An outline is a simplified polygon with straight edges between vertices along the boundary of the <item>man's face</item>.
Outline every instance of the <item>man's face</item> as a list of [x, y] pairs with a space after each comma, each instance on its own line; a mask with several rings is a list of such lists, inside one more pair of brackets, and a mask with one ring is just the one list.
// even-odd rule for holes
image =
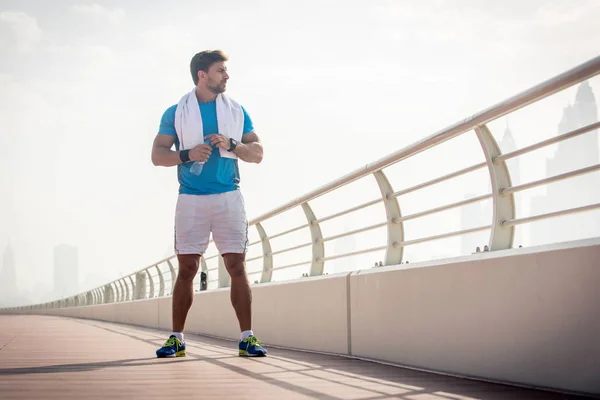
[[211, 65], [208, 71], [206, 82], [206, 87], [214, 93], [218, 94], [225, 92], [227, 80], [229, 79], [229, 75], [227, 73], [227, 68], [224, 62], [218, 62]]

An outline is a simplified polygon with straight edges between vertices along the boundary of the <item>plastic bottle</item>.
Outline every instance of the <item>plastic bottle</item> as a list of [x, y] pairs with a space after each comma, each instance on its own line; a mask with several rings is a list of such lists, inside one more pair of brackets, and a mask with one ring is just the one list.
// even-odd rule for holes
[[203, 169], [204, 162], [196, 161], [191, 165], [190, 172], [194, 175], [200, 175]]
[[[195, 161], [192, 165], [190, 169], [190, 171], [192, 174], [197, 176], [200, 175], [203, 169], [203, 166], [205, 162], [197, 161]], [[206, 144], [210, 144], [210, 141], [207, 139], [205, 139], [204, 143]]]

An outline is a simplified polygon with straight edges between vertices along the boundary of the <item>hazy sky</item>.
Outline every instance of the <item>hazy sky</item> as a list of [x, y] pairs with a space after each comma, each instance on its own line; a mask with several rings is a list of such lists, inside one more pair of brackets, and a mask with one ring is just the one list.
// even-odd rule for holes
[[[10, 242], [14, 248], [20, 289], [51, 288], [53, 246], [62, 242], [79, 246], [80, 280], [85, 289], [144, 267], [168, 254], [172, 248], [174, 207], [177, 195], [176, 169], [154, 167], [150, 161], [151, 146], [163, 111], [193, 87], [188, 63], [195, 52], [216, 47], [230, 54], [228, 93], [242, 103], [250, 113], [266, 151], [262, 165], [241, 165], [242, 183], [249, 217], [255, 216], [539, 82], [600, 54], [600, 0], [580, 0], [483, 2], [474, 0], [374, 1], [177, 1], [171, 1], [0, 1], [0, 251]], [[573, 100], [573, 90], [547, 103], [552, 112], [533, 122], [516, 117], [509, 121], [519, 147], [555, 134], [562, 108]], [[433, 157], [414, 165], [410, 180], [448, 170]], [[541, 170], [532, 158], [529, 177], [539, 179]], [[461, 147], [453, 147], [444, 156], [460, 160]], [[590, 81], [598, 97], [600, 80]], [[399, 190], [410, 183], [394, 181]], [[372, 199], [378, 192], [371, 192], [364, 200]]]

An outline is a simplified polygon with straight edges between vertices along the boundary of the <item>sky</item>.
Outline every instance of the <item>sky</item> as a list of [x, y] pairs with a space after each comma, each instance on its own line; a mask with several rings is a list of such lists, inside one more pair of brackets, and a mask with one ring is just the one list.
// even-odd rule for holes
[[[265, 159], [260, 165], [241, 165], [242, 187], [250, 219], [309, 191], [600, 54], [600, 0], [579, 0], [482, 2], [473, 0], [383, 1], [222, 1], [218, 2], [178, 1], [176, 7], [165, 1], [66, 1], [0, 0], [0, 251], [9, 243], [14, 250], [17, 268], [17, 284], [20, 291], [39, 293], [52, 291], [53, 246], [64, 243], [78, 247], [82, 291], [142, 268], [172, 253], [174, 210], [178, 187], [175, 168], [153, 167], [149, 157], [162, 113], [192, 87], [188, 61], [200, 50], [220, 48], [230, 55], [228, 93], [246, 108], [264, 145]], [[483, 161], [473, 135], [428, 155], [418, 156], [394, 176], [393, 187], [401, 189], [459, 166]], [[498, 121], [493, 132], [498, 141], [509, 125], [519, 148], [555, 134], [563, 107], [574, 101], [574, 88], [552, 98], [530, 112]], [[376, 182], [369, 176], [368, 190], [350, 188], [314, 202], [315, 213], [322, 216], [378, 196]], [[461, 200], [467, 192], [487, 189], [484, 170], [475, 183], [461, 180], [447, 202]], [[541, 160], [552, 152], [551, 147], [528, 159], [524, 174], [527, 180], [544, 177]], [[292, 219], [302, 220], [302, 212], [264, 224], [270, 232], [284, 231]], [[437, 229], [440, 220], [428, 219], [411, 228], [419, 237]], [[441, 197], [437, 188], [413, 203], [422, 205]], [[360, 216], [338, 222], [337, 229], [351, 230]], [[369, 268], [379, 258], [370, 256], [351, 263]], [[600, 91], [600, 79], [589, 80], [598, 98]], [[428, 250], [422, 247], [411, 255], [418, 258]], [[440, 247], [437, 256], [454, 252]], [[322, 227], [329, 234], [336, 233], [333, 227]], [[385, 230], [375, 239], [385, 242]], [[457, 224], [457, 213], [447, 221]]]

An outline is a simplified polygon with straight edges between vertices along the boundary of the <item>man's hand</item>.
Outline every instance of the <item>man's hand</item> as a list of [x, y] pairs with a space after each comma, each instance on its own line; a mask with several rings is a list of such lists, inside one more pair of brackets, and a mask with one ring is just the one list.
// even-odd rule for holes
[[225, 150], [229, 150], [231, 146], [229, 138], [221, 134], [211, 134], [206, 136], [205, 135], [205, 140], [208, 139], [212, 145], [214, 145], [218, 148], [222, 148]]
[[206, 162], [209, 158], [212, 152], [212, 145], [206, 144], [202, 144], [194, 146], [189, 152], [189, 157], [191, 161], [197, 161]]

